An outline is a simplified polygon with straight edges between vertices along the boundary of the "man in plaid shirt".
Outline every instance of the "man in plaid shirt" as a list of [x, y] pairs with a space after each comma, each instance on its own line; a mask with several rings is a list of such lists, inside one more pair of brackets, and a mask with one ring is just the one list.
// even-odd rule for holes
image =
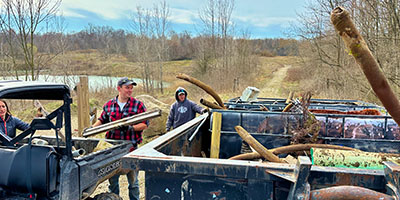
[[[103, 111], [97, 122], [93, 126], [93, 127], [113, 121], [117, 120], [137, 114], [141, 113], [146, 111], [144, 104], [140, 101], [132, 97], [132, 93], [133, 87], [137, 85], [134, 81], [124, 77], [119, 80], [117, 88], [118, 92], [118, 96], [108, 101], [103, 107]], [[132, 141], [135, 150], [138, 144], [142, 143], [142, 131], [148, 127], [148, 121], [144, 121], [138, 124], [120, 127], [116, 129], [106, 132], [106, 139], [128, 140]], [[128, 185], [129, 192], [129, 196], [130, 200], [139, 200], [139, 187], [137, 175], [136, 171], [130, 171], [127, 175], [129, 186]], [[109, 191], [119, 195], [119, 175], [115, 175], [109, 179]]]

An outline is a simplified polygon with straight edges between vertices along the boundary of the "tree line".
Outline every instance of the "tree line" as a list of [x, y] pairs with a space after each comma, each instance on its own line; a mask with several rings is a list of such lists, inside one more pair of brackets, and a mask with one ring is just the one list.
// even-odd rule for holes
[[[237, 33], [231, 16], [235, 5], [235, 0], [207, 0], [204, 7], [198, 12], [201, 22], [199, 34], [193, 35], [187, 32], [177, 33], [170, 27], [170, 11], [166, 1], [161, 1], [152, 8], [137, 7], [133, 12], [130, 30], [115, 29], [109, 26], [105, 26], [89, 24], [81, 31], [74, 33], [66, 32], [67, 26], [63, 17], [57, 14], [61, 0], [2, 0], [0, 20], [0, 67], [4, 71], [3, 76], [13, 76], [19, 79], [28, 79], [35, 80], [44, 69], [48, 70], [58, 57], [68, 51], [87, 50], [97, 50], [106, 58], [114, 54], [123, 55], [140, 66], [140, 77], [143, 81], [145, 90], [151, 92], [158, 88], [163, 93], [163, 82], [164, 62], [169, 61], [191, 59], [196, 66], [195, 75], [201, 79], [215, 80], [213, 84], [218, 89], [230, 88], [240, 80], [244, 82], [252, 80], [251, 73], [257, 73], [258, 62], [255, 56], [275, 56], [298, 55], [297, 40], [289, 39], [251, 39], [249, 32]], [[68, 68], [67, 61], [58, 62]], [[220, 81], [220, 77], [224, 77], [228, 80], [235, 81]]]

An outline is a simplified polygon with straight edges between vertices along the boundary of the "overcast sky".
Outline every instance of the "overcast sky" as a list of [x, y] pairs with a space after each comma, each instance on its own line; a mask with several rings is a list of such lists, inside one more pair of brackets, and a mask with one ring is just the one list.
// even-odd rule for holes
[[[250, 33], [252, 38], [271, 38], [286, 37], [284, 33], [290, 23], [293, 23], [296, 17], [296, 13], [303, 12], [306, 0], [236, 0], [234, 10], [232, 14], [232, 21], [235, 23], [236, 31], [241, 32], [244, 30]], [[137, 6], [150, 9], [156, 4], [160, 2], [159, 0], [63, 0], [60, 9], [66, 20], [67, 30], [71, 32], [73, 31], [77, 32], [85, 28], [90, 23], [97, 26], [110, 26], [116, 29], [122, 29], [129, 30], [131, 17]], [[166, 0], [170, 10], [170, 15], [169, 19], [171, 22], [170, 29], [179, 33], [185, 30], [194, 35], [198, 33], [197, 28], [199, 24], [199, 11], [206, 6], [207, 0]]]

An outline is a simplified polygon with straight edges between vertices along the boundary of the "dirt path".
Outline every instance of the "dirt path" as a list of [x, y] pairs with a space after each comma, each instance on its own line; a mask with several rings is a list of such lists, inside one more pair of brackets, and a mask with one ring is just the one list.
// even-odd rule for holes
[[279, 89], [283, 87], [283, 80], [286, 76], [287, 70], [293, 66], [289, 65], [283, 65], [285, 66], [281, 68], [274, 72], [272, 76], [273, 78], [271, 79], [260, 88], [260, 94], [257, 96], [262, 97], [276, 97], [280, 95]]

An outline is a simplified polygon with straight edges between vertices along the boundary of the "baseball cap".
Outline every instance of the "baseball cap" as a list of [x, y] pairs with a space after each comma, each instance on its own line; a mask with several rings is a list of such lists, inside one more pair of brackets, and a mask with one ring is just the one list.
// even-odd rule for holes
[[118, 86], [129, 85], [137, 86], [135, 85], [137, 85], [136, 82], [133, 81], [133, 80], [126, 78], [128, 77], [125, 77], [121, 78], [118, 82]]
[[178, 92], [178, 96], [182, 94], [186, 94], [184, 90], [183, 89], [179, 89]]

